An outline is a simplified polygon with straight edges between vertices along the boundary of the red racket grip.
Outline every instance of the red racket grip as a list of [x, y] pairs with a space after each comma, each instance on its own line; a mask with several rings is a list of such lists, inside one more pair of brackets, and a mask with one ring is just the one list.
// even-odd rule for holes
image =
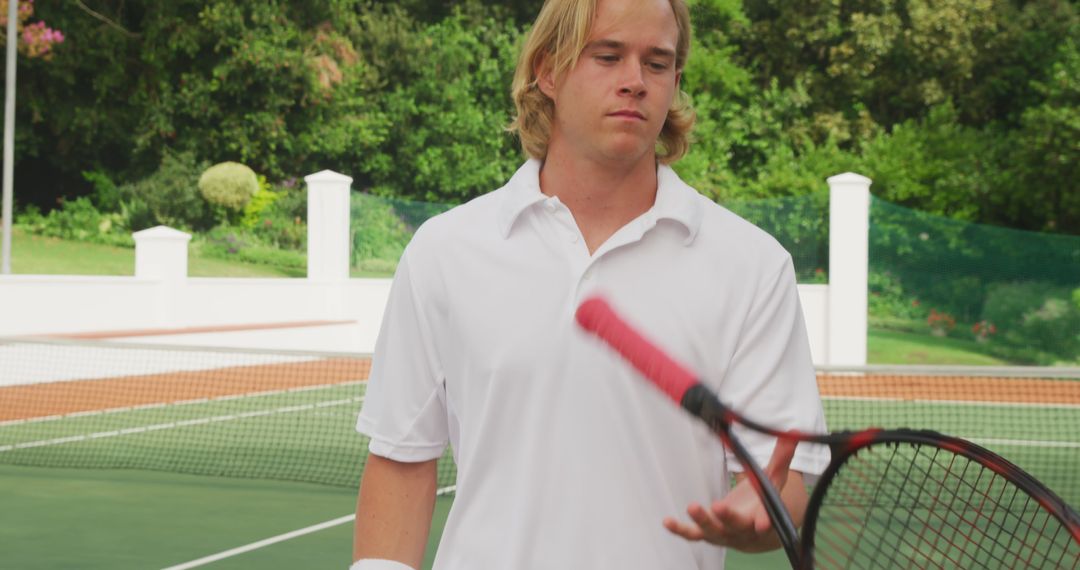
[[690, 388], [698, 383], [696, 376], [639, 333], [622, 319], [612, 308], [606, 300], [600, 297], [591, 297], [581, 303], [576, 312], [576, 320], [582, 328], [596, 336], [618, 352], [640, 372], [678, 405], [682, 404], [683, 397]]

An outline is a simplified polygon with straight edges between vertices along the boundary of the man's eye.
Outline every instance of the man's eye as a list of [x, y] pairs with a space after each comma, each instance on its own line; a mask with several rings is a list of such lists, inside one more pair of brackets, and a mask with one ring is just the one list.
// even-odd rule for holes
[[611, 54], [600, 54], [596, 56], [596, 59], [603, 63], [613, 63], [618, 61], [618, 56]]
[[654, 71], [664, 71], [668, 69], [668, 64], [661, 62], [650, 62], [646, 65]]

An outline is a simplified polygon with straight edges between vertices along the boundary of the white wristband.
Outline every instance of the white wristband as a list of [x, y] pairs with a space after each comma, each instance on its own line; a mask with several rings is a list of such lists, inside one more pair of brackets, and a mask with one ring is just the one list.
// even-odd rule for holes
[[397, 561], [382, 559], [362, 559], [353, 563], [349, 570], [414, 570], [413, 568], [403, 563]]

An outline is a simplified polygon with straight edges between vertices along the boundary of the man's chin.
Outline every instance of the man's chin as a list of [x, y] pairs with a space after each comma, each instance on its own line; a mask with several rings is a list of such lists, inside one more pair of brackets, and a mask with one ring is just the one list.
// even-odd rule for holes
[[655, 160], [655, 146], [643, 144], [641, 141], [634, 141], [634, 144], [621, 144], [613, 145], [607, 149], [606, 156], [612, 161], [630, 164], [633, 164], [643, 160]]

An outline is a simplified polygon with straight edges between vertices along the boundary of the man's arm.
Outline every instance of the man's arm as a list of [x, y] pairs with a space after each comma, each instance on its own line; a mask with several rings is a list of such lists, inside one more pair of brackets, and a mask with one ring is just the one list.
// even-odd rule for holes
[[434, 507], [436, 486], [437, 460], [412, 463], [399, 462], [375, 455], [369, 455], [364, 471], [358, 498], [354, 540], [353, 559], [379, 559], [399, 561], [413, 568], [421, 568]]

